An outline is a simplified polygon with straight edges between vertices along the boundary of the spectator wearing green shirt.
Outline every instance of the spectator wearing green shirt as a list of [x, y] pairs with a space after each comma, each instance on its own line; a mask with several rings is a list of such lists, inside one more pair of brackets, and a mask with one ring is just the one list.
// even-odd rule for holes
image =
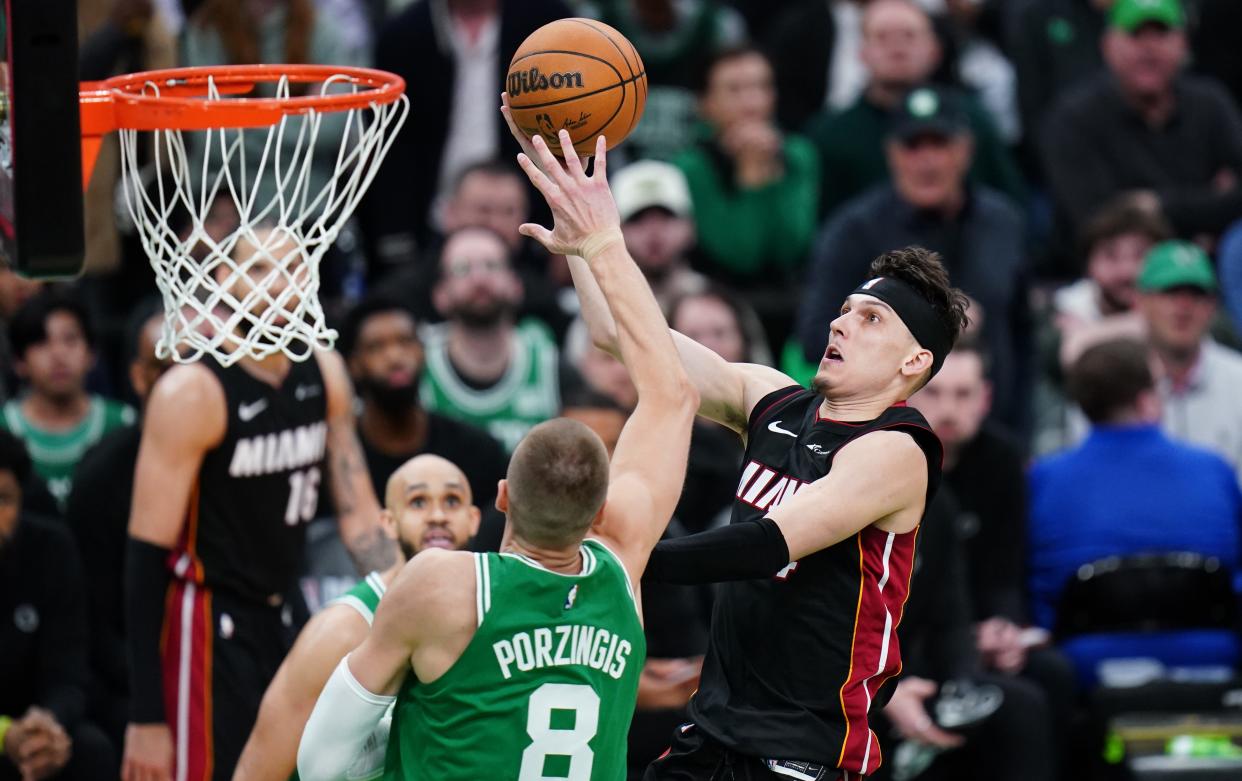
[[[941, 62], [942, 51], [928, 13], [912, 0], [873, 0], [863, 11], [861, 57], [871, 76], [862, 94], [851, 107], [837, 113], [823, 112], [811, 118], [805, 131], [820, 153], [822, 177], [820, 200], [821, 213], [827, 215], [844, 202], [889, 178], [884, 146], [890, 115], [909, 91], [927, 83]], [[1028, 194], [1022, 175], [983, 106], [972, 97], [964, 101], [963, 108], [974, 143], [974, 153], [970, 179], [1002, 192], [1021, 208], [1025, 206]]]
[[735, 48], [720, 53], [710, 62], [700, 87], [699, 110], [705, 121], [699, 142], [672, 161], [684, 172], [689, 187], [696, 221], [699, 248], [712, 275], [749, 286], [782, 285], [807, 256], [816, 226], [819, 179], [818, 157], [811, 143], [798, 135], [782, 135], [774, 120], [776, 94], [771, 67], [766, 57], [755, 48]]
[[503, 237], [485, 226], [464, 227], [447, 236], [441, 249], [432, 296], [433, 304], [445, 322], [427, 326], [422, 335], [425, 360], [419, 391], [421, 408], [485, 430], [511, 452], [532, 427], [559, 414], [562, 398], [582, 381], [575, 370], [564, 361], [550, 328], [534, 318], [518, 319], [517, 313], [525, 290], [512, 265], [512, 250]]
[[38, 475], [42, 477], [62, 510], [72, 487], [72, 473], [81, 456], [107, 432], [135, 421], [133, 408], [86, 392], [85, 379], [95, 361], [94, 336], [86, 309], [78, 300], [47, 289], [29, 300], [16, 314], [10, 324], [10, 340], [17, 373], [25, 387], [25, 393], [0, 407], [0, 426], [24, 440]]

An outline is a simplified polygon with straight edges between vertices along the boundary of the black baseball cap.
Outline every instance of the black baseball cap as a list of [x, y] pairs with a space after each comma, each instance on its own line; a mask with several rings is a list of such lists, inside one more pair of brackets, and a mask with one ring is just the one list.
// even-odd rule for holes
[[961, 95], [956, 91], [938, 86], [927, 85], [916, 88], [907, 93], [893, 112], [890, 121], [890, 137], [900, 141], [905, 141], [924, 135], [932, 134], [948, 137], [956, 136], [969, 130], [969, 123], [964, 109]]

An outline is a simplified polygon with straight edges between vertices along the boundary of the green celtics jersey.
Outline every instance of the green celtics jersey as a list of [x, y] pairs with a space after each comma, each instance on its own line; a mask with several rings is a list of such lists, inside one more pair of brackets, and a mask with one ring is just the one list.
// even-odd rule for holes
[[428, 326], [423, 335], [426, 357], [425, 369], [420, 390], [422, 403], [425, 408], [485, 429], [511, 452], [530, 428], [559, 414], [560, 399], [557, 345], [549, 329], [539, 321], [525, 320], [516, 326], [514, 354], [506, 371], [492, 387], [482, 390], [471, 387], [455, 372], [448, 355], [448, 328], [443, 324]]
[[386, 588], [381, 575], [377, 572], [371, 572], [344, 594], [333, 600], [329, 604], [339, 604], [349, 606], [359, 613], [370, 626], [373, 622], [374, 614], [381, 598], [385, 592]]
[[72, 474], [82, 455], [108, 432], [116, 428], [134, 423], [136, 418], [135, 411], [129, 406], [97, 396], [91, 396], [88, 412], [81, 422], [69, 430], [53, 431], [38, 427], [25, 416], [21, 408], [21, 400], [13, 399], [4, 404], [0, 420], [0, 426], [24, 441], [32, 460], [35, 471], [46, 481], [49, 491], [63, 510], [72, 487]]
[[475, 554], [477, 631], [458, 660], [439, 679], [424, 685], [411, 673], [398, 693], [389, 741], [385, 778], [389, 781], [477, 781], [481, 779], [592, 781], [620, 781], [626, 777], [627, 735], [635, 704], [639, 676], [645, 660], [646, 645], [629, 580], [619, 560], [601, 543], [590, 539], [582, 544], [583, 569], [577, 576], [554, 573], [525, 557], [506, 553]]
[[[372, 732], [343, 781], [369, 781], [382, 776], [391, 718], [391, 708]], [[358, 612], [368, 625], [372, 624], [379, 602], [387, 589], [379, 572], [372, 572], [343, 595], [332, 601], [328, 605], [345, 605]], [[290, 777], [290, 781], [298, 781], [299, 777], [296, 768]]]

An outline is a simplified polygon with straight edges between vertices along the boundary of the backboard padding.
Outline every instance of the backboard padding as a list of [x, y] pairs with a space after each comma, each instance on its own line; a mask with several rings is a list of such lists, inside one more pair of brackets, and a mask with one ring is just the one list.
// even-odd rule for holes
[[3, 0], [4, 54], [0, 66], [3, 118], [0, 122], [0, 244], [5, 260], [25, 276], [41, 278], [72, 277], [79, 273], [83, 264], [84, 239], [81, 145], [78, 96], [77, 11], [74, 0]]

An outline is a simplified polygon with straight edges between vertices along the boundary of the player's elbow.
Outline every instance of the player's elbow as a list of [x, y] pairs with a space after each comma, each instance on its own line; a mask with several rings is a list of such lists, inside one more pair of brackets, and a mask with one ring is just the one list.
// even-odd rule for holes
[[668, 376], [663, 376], [655, 387], [645, 390], [639, 388], [640, 400], [657, 405], [669, 415], [692, 418], [696, 415], [700, 405], [700, 393], [683, 370], [679, 369], [668, 372]]

